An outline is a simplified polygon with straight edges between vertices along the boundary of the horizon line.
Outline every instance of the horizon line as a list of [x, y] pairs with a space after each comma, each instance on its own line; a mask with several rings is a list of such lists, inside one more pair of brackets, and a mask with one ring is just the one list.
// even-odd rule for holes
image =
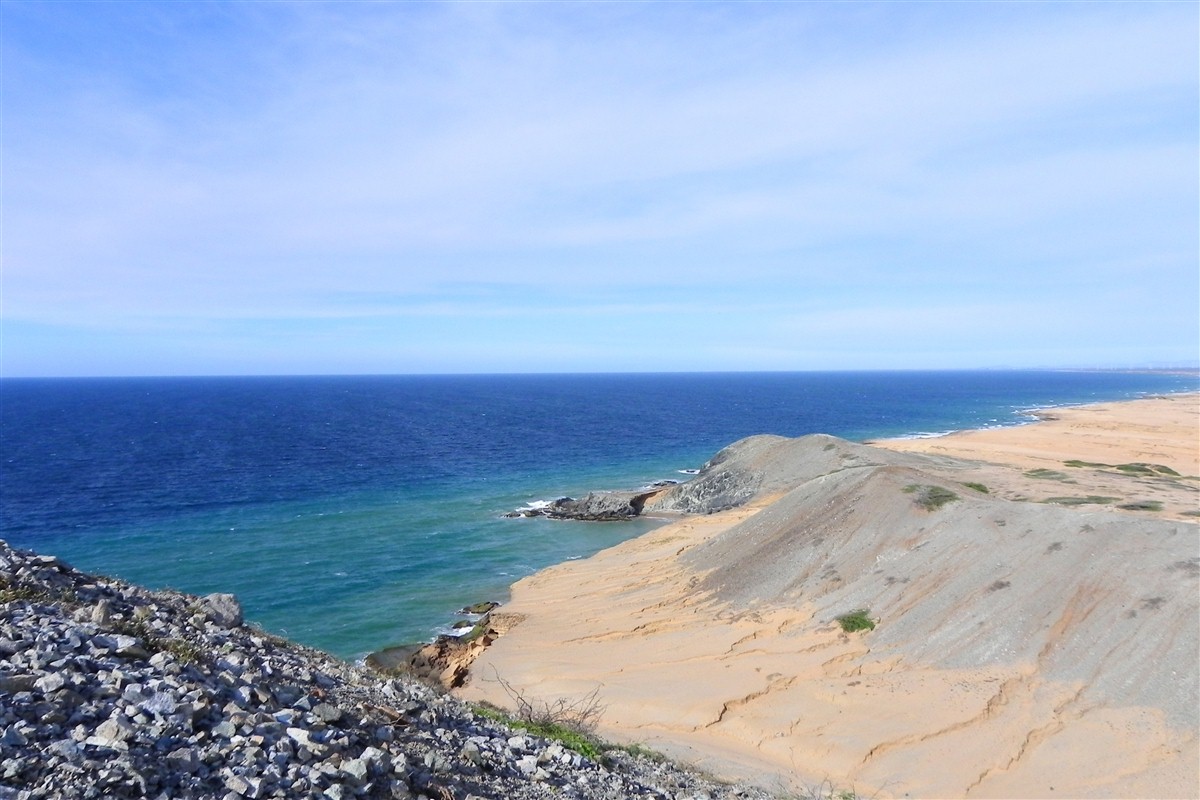
[[463, 377], [515, 377], [673, 375], [741, 375], [913, 373], [1024, 372], [1110, 372], [1156, 374], [1200, 375], [1200, 364], [1192, 365], [1183, 364], [1160, 366], [1005, 366], [933, 368], [925, 367], [854, 368], [834, 369], [704, 370], [650, 370], [506, 371], [420, 372], [274, 373], [189, 373], [50, 375], [0, 375], [0, 381], [19, 380], [87, 380], [166, 379], [302, 378]]

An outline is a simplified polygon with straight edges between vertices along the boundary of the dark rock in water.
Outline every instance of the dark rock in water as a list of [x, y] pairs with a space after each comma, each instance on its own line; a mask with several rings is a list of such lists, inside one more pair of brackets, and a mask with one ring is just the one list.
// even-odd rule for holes
[[557, 519], [570, 519], [588, 521], [612, 521], [625, 520], [641, 515], [647, 502], [664, 490], [659, 488], [653, 490], [598, 492], [592, 492], [579, 500], [568, 498], [557, 500], [545, 509], [545, 515]]
[[363, 661], [368, 668], [385, 673], [389, 673], [406, 667], [413, 656], [422, 645], [418, 644], [389, 647], [369, 654]]
[[460, 609], [457, 613], [462, 614], [482, 615], [487, 613], [498, 607], [500, 604], [494, 601], [483, 601]]

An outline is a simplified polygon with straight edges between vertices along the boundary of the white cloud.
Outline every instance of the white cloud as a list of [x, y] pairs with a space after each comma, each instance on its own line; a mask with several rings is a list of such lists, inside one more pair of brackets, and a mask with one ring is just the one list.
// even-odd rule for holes
[[[697, 287], [760, 282], [765, 299], [801, 302], [812, 287], [840, 298], [858, 283], [881, 280], [902, 318], [917, 311], [895, 268], [927, 282], [960, 271], [967, 252], [1009, 272], [976, 289], [1004, 294], [1012, 280], [1047, 283], [1107, 254], [1157, 262], [1160, 289], [1193, 279], [1196, 226], [1196, 12], [1193, 6], [971, 6], [946, 10], [904, 5], [669, 6], [365, 5], [214, 6], [216, 34], [198, 39], [170, 7], [161, 7], [128, 36], [130, 59], [41, 49], [28, 18], [6, 32], [4, 315], [11, 319], [105, 323], [153, 318], [328, 319], [367, 314], [338, 306], [335, 295], [350, 292], [404, 297], [403, 313], [437, 316], [496, 314], [436, 296], [440, 289], [484, 282], [510, 288], [495, 299], [524, 314], [538, 309], [520, 293], [549, 282], [653, 291], [671, 271]], [[752, 293], [736, 300], [748, 313], [756, 304]]]

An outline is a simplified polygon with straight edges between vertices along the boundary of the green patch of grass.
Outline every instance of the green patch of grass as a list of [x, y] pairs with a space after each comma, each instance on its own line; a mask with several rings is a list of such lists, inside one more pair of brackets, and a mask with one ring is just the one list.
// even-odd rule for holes
[[850, 633], [865, 630], [873, 630], [876, 626], [876, 622], [870, 618], [868, 609], [858, 609], [842, 615], [835, 618], [844, 632]]
[[477, 715], [517, 730], [521, 730], [533, 735], [556, 742], [592, 760], [599, 760], [604, 752], [615, 747], [588, 733], [561, 723], [551, 722], [538, 722], [520, 719], [488, 704], [472, 705], [473, 710]]
[[974, 482], [966, 482], [962, 485], [964, 486], [978, 492], [986, 494], [990, 493], [988, 487], [982, 483]]
[[[604, 709], [598, 698], [599, 687], [581, 698], [561, 698], [553, 702], [537, 701], [527, 697], [497, 674], [496, 679], [518, 709], [513, 716], [491, 706], [488, 717], [514, 728], [524, 730], [534, 735], [555, 741], [585, 757], [595, 760], [612, 747], [593, 734]], [[482, 713], [487, 706], [477, 706], [476, 710]]]
[[943, 487], [930, 485], [910, 484], [903, 489], [904, 493], [915, 494], [914, 503], [927, 511], [934, 511], [949, 503], [959, 499], [958, 495], [952, 491]]
[[1042, 503], [1070, 506], [1074, 506], [1090, 504], [1109, 504], [1114, 502], [1120, 498], [1093, 495], [1089, 495], [1085, 497], [1056, 497], [1046, 498]]
[[45, 594], [25, 587], [17, 586], [19, 587], [7, 587], [0, 590], [0, 604], [6, 604], [14, 602], [44, 602], [49, 599]]
[[1187, 516], [1200, 517], [1200, 510], [1189, 510], [1182, 512], [1182, 515]]
[[161, 645], [160, 649], [169, 653], [180, 663], [186, 665], [195, 664], [201, 660], [203, 652], [197, 645], [182, 639], [170, 638], [162, 640], [154, 640], [153, 644]]
[[28, 602], [46, 604], [59, 604], [73, 609], [80, 604], [74, 591], [69, 589], [53, 592], [40, 587], [31, 586], [12, 581], [6, 576], [0, 576], [0, 603], [21, 602]]
[[493, 705], [487, 703], [471, 704], [472, 711], [477, 715], [486, 719], [508, 725], [513, 723], [513, 718]]
[[1037, 468], [1035, 469], [1027, 470], [1024, 475], [1032, 478], [1050, 480], [1058, 480], [1066, 482], [1073, 482], [1066, 474], [1059, 471], [1045, 468]]
[[563, 746], [593, 760], [599, 760], [605, 749], [602, 742], [588, 734], [562, 725], [551, 723], [529, 723], [517, 721], [513, 726], [525, 730], [533, 735], [557, 742]]
[[[1065, 466], [1080, 468], [1114, 469], [1126, 474], [1138, 476], [1159, 476], [1182, 477], [1178, 472], [1167, 466], [1142, 462], [1133, 462], [1115, 465], [1097, 462], [1091, 462], [1074, 459], [1063, 462]], [[1051, 472], [1047, 470], [1034, 470], [1030, 472], [1038, 472], [1042, 471]]]
[[1118, 505], [1119, 509], [1135, 511], [1147, 511], [1158, 512], [1163, 510], [1163, 504], [1158, 501], [1135, 501]]
[[1134, 462], [1125, 464], [1117, 465], [1116, 469], [1125, 473], [1144, 476], [1165, 475], [1175, 477], [1180, 477], [1180, 474], [1174, 470], [1166, 466], [1141, 462]]
[[609, 749], [615, 749], [626, 753], [631, 756], [639, 758], [644, 758], [658, 762], [663, 762], [667, 760], [666, 756], [659, 752], [651, 749], [640, 743], [633, 743], [628, 745], [614, 745]]

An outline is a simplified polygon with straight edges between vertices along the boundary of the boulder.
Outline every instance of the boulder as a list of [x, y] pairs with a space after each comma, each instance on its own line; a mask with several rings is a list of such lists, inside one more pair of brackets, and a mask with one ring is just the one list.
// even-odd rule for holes
[[241, 626], [243, 622], [243, 613], [240, 604], [233, 594], [215, 593], [204, 596], [200, 602], [203, 612], [218, 626], [226, 628], [235, 628]]

